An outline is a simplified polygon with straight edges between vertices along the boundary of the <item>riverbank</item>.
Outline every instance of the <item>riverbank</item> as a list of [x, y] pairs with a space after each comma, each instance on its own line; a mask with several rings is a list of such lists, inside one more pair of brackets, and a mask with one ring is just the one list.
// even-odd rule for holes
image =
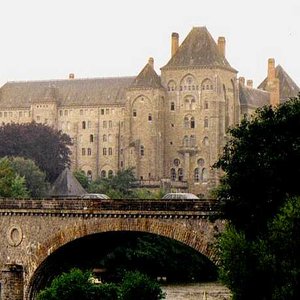
[[227, 300], [231, 299], [231, 294], [229, 289], [223, 285], [217, 282], [210, 282], [206, 283], [201, 283], [179, 284], [170, 284], [162, 285], [162, 289], [166, 294], [166, 300]]

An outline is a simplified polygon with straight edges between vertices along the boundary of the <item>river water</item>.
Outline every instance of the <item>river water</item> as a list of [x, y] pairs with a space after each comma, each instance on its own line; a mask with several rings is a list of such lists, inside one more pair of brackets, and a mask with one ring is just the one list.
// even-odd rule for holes
[[162, 285], [162, 289], [166, 294], [166, 300], [227, 300], [231, 299], [231, 295], [229, 289], [219, 283], [213, 282], [207, 283], [200, 283], [182, 284], [178, 284]]

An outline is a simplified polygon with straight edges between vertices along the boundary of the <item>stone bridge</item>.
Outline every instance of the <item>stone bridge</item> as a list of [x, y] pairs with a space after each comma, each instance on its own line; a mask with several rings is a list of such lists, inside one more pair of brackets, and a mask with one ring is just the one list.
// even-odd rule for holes
[[117, 231], [123, 231], [146, 232], [170, 238], [181, 242], [197, 250], [214, 262], [218, 259], [212, 246], [216, 233], [223, 229], [224, 225], [220, 220], [212, 222], [208, 218], [218, 213], [218, 203], [213, 201], [201, 200], [168, 201], [164, 200], [80, 200], [76, 199], [52, 200], [24, 200], [0, 199], [0, 266], [1, 270], [0, 277], [0, 300], [10, 300], [33, 299], [36, 293], [35, 282], [44, 261], [53, 253], [61, 247], [77, 239], [93, 234]]

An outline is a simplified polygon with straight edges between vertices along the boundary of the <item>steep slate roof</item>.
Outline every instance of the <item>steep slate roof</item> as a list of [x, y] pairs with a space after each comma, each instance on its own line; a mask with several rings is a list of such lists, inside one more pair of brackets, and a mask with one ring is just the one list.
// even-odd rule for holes
[[265, 105], [269, 105], [270, 103], [270, 93], [265, 91], [248, 87], [240, 84], [239, 87], [239, 94], [240, 104], [255, 107], [261, 107]]
[[46, 102], [56, 100], [60, 105], [73, 106], [89, 105], [110, 104], [121, 104], [125, 103], [125, 90], [131, 83], [134, 79], [134, 77], [117, 77], [113, 78], [78, 79], [42, 81], [14, 82], [9, 82], [0, 88], [0, 108], [29, 108], [32, 103], [41, 102]]
[[76, 196], [80, 196], [86, 192], [81, 185], [73, 175], [71, 171], [67, 168], [63, 170], [63, 171], [56, 180], [53, 185], [49, 193], [49, 196], [68, 197]]
[[153, 68], [148, 62], [138, 75], [134, 80], [130, 86], [130, 88], [138, 88], [136, 89], [142, 88], [140, 89], [147, 88], [158, 88], [156, 89], [162, 88], [160, 77], [157, 74]]
[[[284, 102], [285, 101], [289, 99], [290, 97], [294, 97], [297, 96], [300, 91], [300, 89], [297, 85], [285, 71], [282, 67], [281, 65], [278, 65], [275, 70], [275, 75], [279, 80], [279, 84], [280, 100]], [[267, 78], [265, 78], [263, 82], [257, 88], [265, 90], [267, 85]]]
[[208, 31], [206, 27], [194, 27], [182, 43], [175, 54], [170, 60], [162, 69], [166, 69], [176, 67], [218, 67], [228, 69], [232, 71], [238, 72], [232, 68], [224, 56], [220, 54], [218, 47], [216, 43]]

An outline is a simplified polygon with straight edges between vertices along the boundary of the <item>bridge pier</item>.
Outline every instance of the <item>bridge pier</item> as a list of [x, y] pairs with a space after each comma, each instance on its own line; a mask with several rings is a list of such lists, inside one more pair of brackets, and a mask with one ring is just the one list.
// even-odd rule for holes
[[5, 264], [1, 271], [0, 290], [0, 299], [3, 300], [23, 300], [24, 286], [24, 281], [23, 266], [16, 264]]

